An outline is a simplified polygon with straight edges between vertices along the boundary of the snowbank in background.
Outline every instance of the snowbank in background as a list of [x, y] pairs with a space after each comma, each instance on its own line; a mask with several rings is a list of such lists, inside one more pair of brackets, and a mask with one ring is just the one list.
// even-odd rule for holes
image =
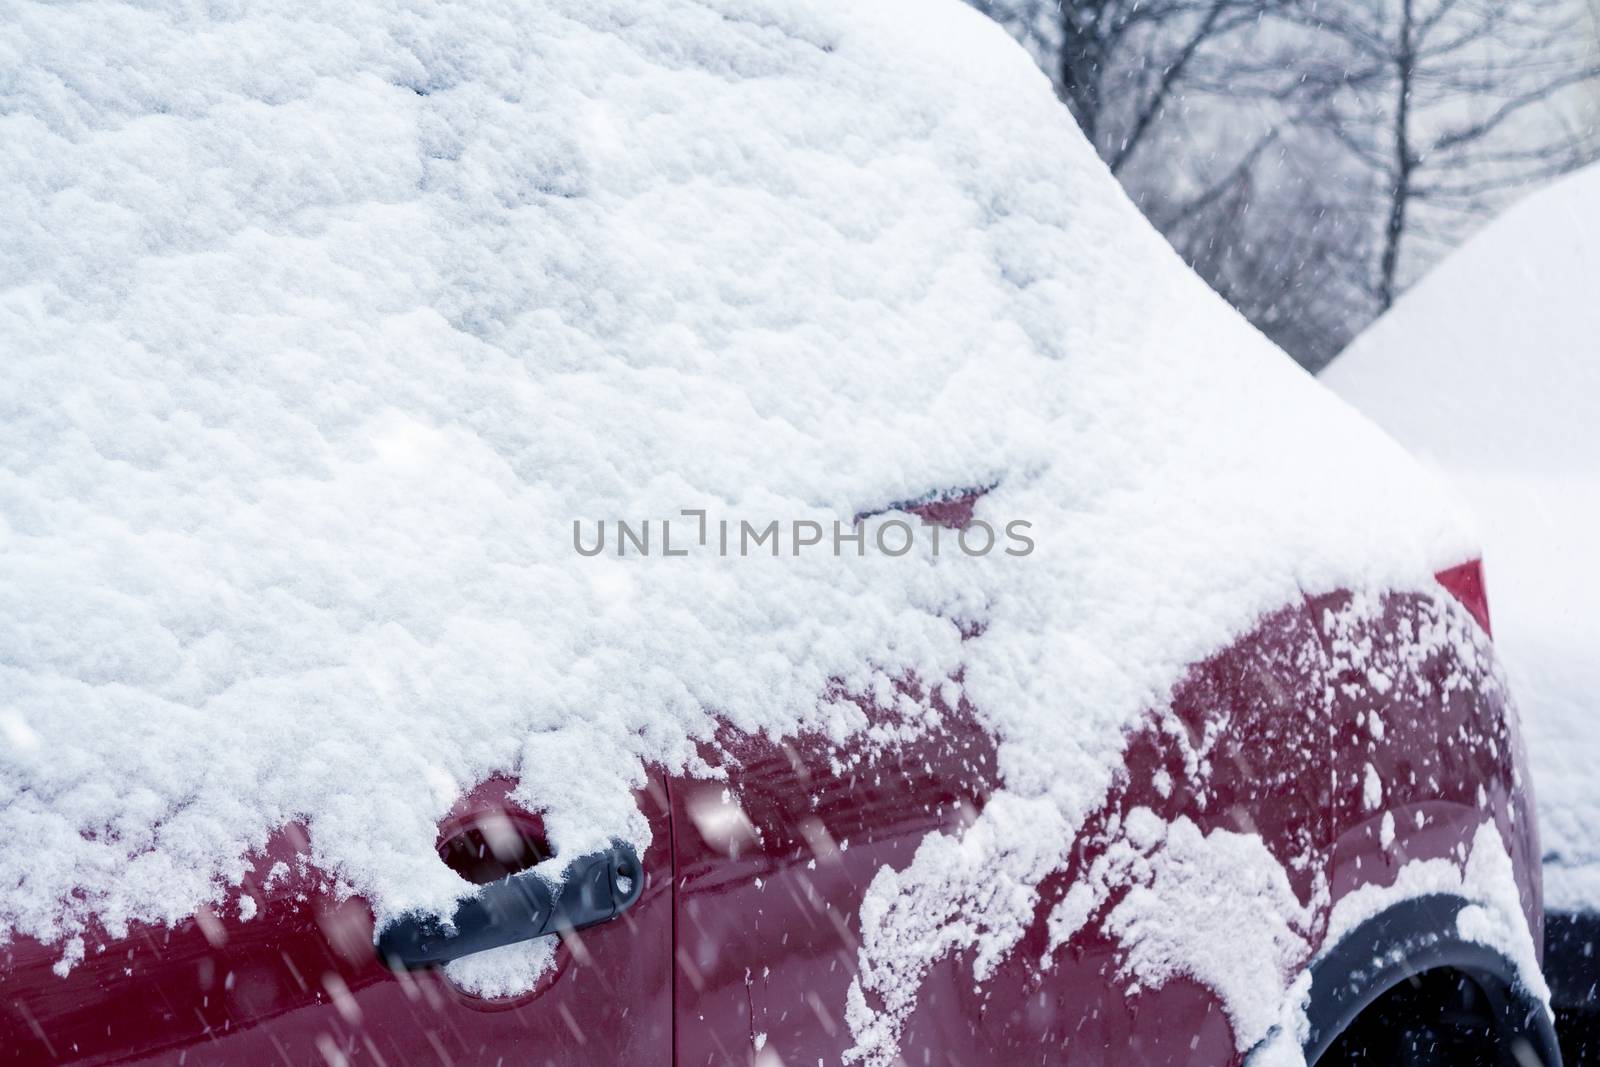
[[1595, 532], [1600, 525], [1600, 168], [1589, 168], [1517, 204], [1441, 265], [1326, 369], [1321, 379], [1429, 462], [1447, 472], [1476, 511], [1483, 542], [1493, 626], [1522, 708], [1541, 819], [1548, 907], [1600, 909], [1600, 728], [1600, 568], [1596, 562]]
[[[342, 3], [266, 4], [208, 21], [191, 4], [26, 6], [0, 32], [0, 343], [6, 378], [0, 415], [0, 870], [0, 931], [70, 942], [89, 922], [176, 921], [240, 876], [243, 855], [290, 818], [308, 822], [317, 861], [373, 901], [379, 916], [447, 907], [468, 888], [434, 856], [435, 823], [464, 789], [496, 772], [514, 775], [565, 856], [647, 832], [629, 794], [646, 760], [684, 769], [720, 717], [747, 731], [854, 733], [865, 718], [829, 686], [867, 697], [898, 677], [953, 678], [999, 737], [1003, 787], [963, 843], [974, 862], [942, 871], [925, 848], [903, 884], [956, 901], [1006, 902], [946, 938], [1001, 955], [1119, 762], [1123, 730], [1200, 660], [1306, 589], [1435, 589], [1432, 572], [1471, 554], [1432, 483], [1393, 443], [1325, 394], [1191, 275], [1127, 202], [1023, 52], [959, 3], [687, 2]], [[668, 518], [689, 507], [732, 519], [840, 521], [932, 492], [988, 485], [978, 517], [1032, 522], [1034, 555], [768, 558], [584, 559], [572, 550], [574, 520]], [[887, 929], [866, 941], [907, 958], [877, 970], [916, 989], [926, 949]]]

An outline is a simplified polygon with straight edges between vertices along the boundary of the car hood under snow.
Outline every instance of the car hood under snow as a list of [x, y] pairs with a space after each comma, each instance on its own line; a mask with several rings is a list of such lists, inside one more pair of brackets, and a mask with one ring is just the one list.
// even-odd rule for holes
[[[0, 31], [0, 353], [0, 868], [0, 931], [62, 942], [68, 965], [86, 923], [172, 922], [226, 896], [248, 853], [289, 819], [308, 823], [317, 860], [387, 915], [447, 906], [468, 888], [434, 854], [435, 823], [462, 791], [494, 772], [513, 774], [564, 855], [646, 832], [629, 793], [647, 760], [686, 769], [719, 720], [749, 731], [826, 730], [842, 742], [866, 723], [858, 703], [896, 678], [951, 679], [999, 739], [1004, 787], [982, 816], [1001, 855], [1013, 827], [1061, 852], [1110, 784], [1123, 730], [1200, 660], [1306, 589], [1434, 588], [1433, 571], [1474, 554], [1438, 492], [1394, 444], [1318, 387], [1188, 272], [1122, 194], [1025, 54], [957, 2], [866, 4], [761, 0], [427, 4], [257, 4], [208, 17], [188, 3], [26, 5]], [[574, 521], [667, 519], [690, 507], [717, 519], [841, 521], [934, 494], [983, 487], [978, 518], [1031, 523], [1032, 555], [844, 556], [584, 558], [572, 549]], [[1003, 859], [980, 865], [985, 881], [1038, 881]]]

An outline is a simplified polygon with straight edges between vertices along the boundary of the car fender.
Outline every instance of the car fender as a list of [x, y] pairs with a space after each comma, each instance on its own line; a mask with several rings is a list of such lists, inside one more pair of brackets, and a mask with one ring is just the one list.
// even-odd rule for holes
[[1491, 947], [1460, 936], [1457, 916], [1471, 902], [1456, 894], [1430, 894], [1402, 900], [1360, 924], [1318, 956], [1311, 966], [1311, 990], [1307, 1007], [1308, 1033], [1303, 1045], [1307, 1063], [1313, 1064], [1369, 1005], [1405, 981], [1430, 970], [1449, 968], [1471, 977], [1488, 997], [1496, 1017], [1507, 1036], [1525, 1041], [1543, 1065], [1561, 1064], [1552, 1018], [1542, 1003], [1521, 981], [1515, 963]]

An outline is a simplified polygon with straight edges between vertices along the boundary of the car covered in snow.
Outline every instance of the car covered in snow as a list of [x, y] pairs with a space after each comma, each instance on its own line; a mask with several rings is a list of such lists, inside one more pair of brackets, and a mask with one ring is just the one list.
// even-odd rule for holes
[[1540, 800], [1546, 906], [1550, 913], [1546, 966], [1567, 1047], [1578, 1062], [1600, 1055], [1600, 833], [1600, 792], [1595, 786], [1600, 749], [1593, 721], [1600, 704], [1600, 575], [1586, 562], [1600, 514], [1600, 433], [1595, 430], [1595, 402], [1600, 393], [1600, 304], [1593, 295], [1600, 285], [1600, 170], [1591, 166], [1517, 203], [1428, 276], [1324, 371], [1324, 382], [1370, 416], [1448, 480], [1470, 505], [1481, 534], [1495, 608], [1496, 636], [1525, 716], [1530, 760]]
[[1304, 375], [1190, 273], [1128, 202], [1036, 70], [1001, 31], [958, 3], [692, 0], [217, 6], [93, 3], [30, 7], [2, 29], [0, 256], [0, 1063], [731, 1064], [1494, 1062], [1557, 1064], [1539, 961], [1541, 852], [1517, 725], [1490, 634], [1477, 551], [1444, 490], [1395, 443]]

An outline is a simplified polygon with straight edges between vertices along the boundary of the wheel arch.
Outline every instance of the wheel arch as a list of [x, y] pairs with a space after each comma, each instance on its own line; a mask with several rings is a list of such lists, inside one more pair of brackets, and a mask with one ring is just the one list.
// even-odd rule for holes
[[1314, 1064], [1363, 1012], [1404, 981], [1429, 971], [1448, 969], [1461, 972], [1478, 983], [1490, 999], [1503, 1032], [1528, 1041], [1543, 1067], [1560, 1067], [1562, 1061], [1549, 1009], [1522, 983], [1516, 965], [1503, 954], [1486, 945], [1463, 938], [1458, 930], [1457, 915], [1471, 902], [1456, 894], [1430, 894], [1403, 900], [1352, 929], [1312, 964], [1307, 1013], [1309, 1028], [1303, 1047], [1307, 1064]]

